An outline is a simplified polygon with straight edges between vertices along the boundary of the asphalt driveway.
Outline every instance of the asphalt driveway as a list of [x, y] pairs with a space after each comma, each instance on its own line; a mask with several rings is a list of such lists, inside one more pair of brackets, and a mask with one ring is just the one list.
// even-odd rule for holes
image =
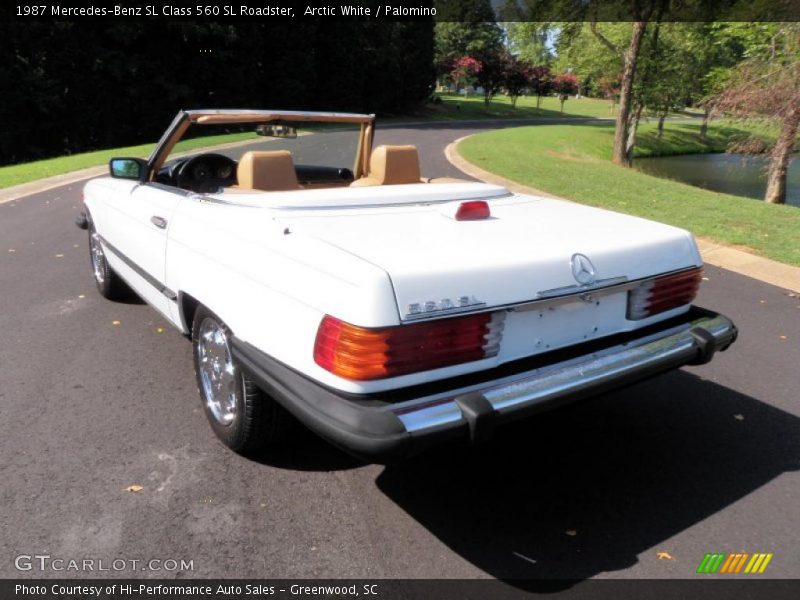
[[[800, 299], [780, 289], [710, 266], [697, 303], [729, 315], [740, 328], [739, 342], [708, 365], [684, 369], [503, 430], [497, 439], [479, 448], [445, 447], [393, 468], [358, 463], [298, 426], [289, 445], [254, 462], [227, 451], [208, 428], [195, 387], [189, 342], [143, 303], [111, 303], [98, 296], [89, 270], [86, 233], [71, 224], [80, 207], [80, 185], [69, 185], [0, 205], [0, 577], [57, 576], [61, 573], [17, 572], [13, 558], [24, 553], [66, 558], [192, 560], [192, 572], [121, 572], [119, 576], [244, 577], [515, 578], [553, 577], [692, 578], [705, 552], [773, 552], [770, 577], [800, 578], [800, 393]], [[421, 149], [423, 176], [460, 176], [442, 155], [448, 142], [478, 130], [475, 124], [379, 129], [377, 143], [414, 143]], [[140, 492], [124, 491], [131, 484], [144, 487]]]

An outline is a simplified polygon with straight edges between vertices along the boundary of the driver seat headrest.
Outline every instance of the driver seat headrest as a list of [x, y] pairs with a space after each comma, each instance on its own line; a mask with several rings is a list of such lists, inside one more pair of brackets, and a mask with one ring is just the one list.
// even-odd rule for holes
[[387, 185], [421, 183], [419, 159], [416, 145], [381, 145], [374, 149], [370, 157], [370, 167], [367, 176], [353, 182], [352, 186]]
[[290, 152], [286, 150], [276, 150], [272, 151], [249, 151], [244, 154], [239, 161], [237, 171], [238, 184], [240, 188], [267, 191], [285, 191], [301, 189]]

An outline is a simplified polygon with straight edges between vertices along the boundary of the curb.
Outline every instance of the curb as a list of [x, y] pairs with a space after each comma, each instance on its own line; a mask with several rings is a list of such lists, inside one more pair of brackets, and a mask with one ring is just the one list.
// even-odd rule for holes
[[[800, 293], [800, 267], [796, 267], [722, 245], [703, 238], [695, 238], [704, 262], [790, 291]], [[490, 183], [504, 186], [512, 192], [557, 199], [567, 201], [571, 201], [531, 187], [523, 185], [480, 168], [467, 161], [458, 152], [457, 147], [459, 143], [470, 136], [464, 136], [449, 144], [445, 150], [445, 156], [452, 165], [472, 177]]]

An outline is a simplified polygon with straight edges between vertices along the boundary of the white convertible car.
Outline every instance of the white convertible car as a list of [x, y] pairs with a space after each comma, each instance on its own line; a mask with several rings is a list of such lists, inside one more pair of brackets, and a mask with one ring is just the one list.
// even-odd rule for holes
[[[735, 341], [738, 330], [727, 317], [691, 305], [701, 282], [702, 262], [691, 234], [671, 226], [564, 201], [514, 194], [500, 186], [450, 179], [423, 179], [415, 146], [373, 146], [374, 115], [250, 110], [180, 111], [148, 159], [118, 158], [110, 160], [110, 176], [87, 182], [79, 225], [89, 230], [93, 274], [101, 294], [111, 299], [131, 288], [191, 339], [201, 401], [214, 432], [233, 450], [249, 454], [283, 437], [294, 416], [326, 439], [356, 455], [379, 462], [395, 461], [441, 441], [462, 438], [477, 442], [489, 438], [498, 424], [689, 364], [702, 364]], [[227, 144], [214, 152], [174, 156], [177, 141], [213, 133], [228, 133]]]

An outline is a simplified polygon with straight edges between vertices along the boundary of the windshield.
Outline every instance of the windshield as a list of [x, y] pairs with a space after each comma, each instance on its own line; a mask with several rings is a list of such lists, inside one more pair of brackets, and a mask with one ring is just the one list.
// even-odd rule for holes
[[284, 191], [349, 185], [355, 178], [361, 136], [361, 124], [321, 122], [263, 121], [258, 122], [225, 124], [191, 124], [156, 174], [155, 182], [199, 193], [211, 193], [227, 190], [232, 192], [267, 191]]

